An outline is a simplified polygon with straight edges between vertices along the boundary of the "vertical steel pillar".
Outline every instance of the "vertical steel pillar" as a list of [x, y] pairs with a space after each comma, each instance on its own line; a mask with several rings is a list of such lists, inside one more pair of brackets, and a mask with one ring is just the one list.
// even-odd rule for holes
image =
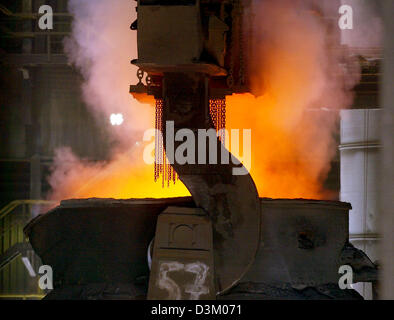
[[394, 176], [394, 111], [394, 92], [393, 88], [394, 78], [394, 42], [393, 38], [394, 28], [394, 21], [392, 17], [392, 12], [394, 12], [394, 1], [390, 0], [385, 0], [383, 4], [384, 28], [384, 51], [383, 74], [381, 97], [383, 105], [383, 115], [381, 123], [381, 136], [383, 147], [380, 162], [380, 190], [379, 195], [380, 217], [380, 224], [383, 237], [381, 248], [382, 272], [382, 299], [394, 299], [394, 209], [394, 190], [393, 186]]

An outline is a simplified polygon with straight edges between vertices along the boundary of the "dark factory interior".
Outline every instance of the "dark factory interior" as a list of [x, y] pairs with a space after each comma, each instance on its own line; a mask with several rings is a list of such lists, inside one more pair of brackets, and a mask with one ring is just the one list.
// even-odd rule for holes
[[94, 0], [0, 0], [0, 300], [124, 299], [129, 300], [317, 300], [394, 300], [394, 167], [393, 160], [394, 90], [394, 0]]

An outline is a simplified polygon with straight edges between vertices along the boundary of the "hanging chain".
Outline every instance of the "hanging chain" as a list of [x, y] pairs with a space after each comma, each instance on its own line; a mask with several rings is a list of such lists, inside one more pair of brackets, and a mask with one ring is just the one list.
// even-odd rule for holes
[[225, 98], [217, 98], [215, 99], [210, 99], [209, 102], [209, 106], [211, 118], [219, 137], [220, 140], [224, 145], [225, 141], [225, 134], [226, 112], [226, 102]]
[[175, 184], [176, 180], [179, 178], [172, 166], [168, 161], [165, 151], [163, 143], [163, 110], [164, 104], [163, 99], [156, 99], [155, 122], [155, 127], [156, 131], [155, 136], [155, 154], [154, 175], [154, 179], [155, 183], [159, 178], [161, 174], [162, 178], [162, 187], [164, 187], [166, 181], [168, 187], [171, 181]]
[[221, 99], [220, 100], [220, 125], [219, 130], [220, 136], [220, 140], [225, 146], [225, 136], [226, 118], [226, 102], [225, 98]]
[[162, 171], [163, 157], [163, 148], [162, 143], [163, 145], [162, 136], [162, 127], [163, 127], [162, 123], [163, 101], [162, 99], [156, 99], [156, 103], [155, 126], [156, 131], [155, 134], [155, 157], [154, 174], [154, 178], [155, 182], [157, 181]]
[[209, 106], [211, 118], [214, 126], [217, 131], [217, 99], [210, 99], [209, 102]]

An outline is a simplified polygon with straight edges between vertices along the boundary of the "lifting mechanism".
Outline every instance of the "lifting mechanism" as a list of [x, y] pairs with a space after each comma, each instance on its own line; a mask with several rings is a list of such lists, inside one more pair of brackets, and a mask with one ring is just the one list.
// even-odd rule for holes
[[[180, 179], [189, 190], [198, 208], [194, 209], [170, 208], [161, 215], [158, 220], [154, 245], [148, 299], [200, 299], [215, 298], [217, 294], [226, 291], [236, 284], [252, 263], [258, 249], [260, 230], [260, 208], [257, 189], [250, 175], [232, 175], [233, 164], [221, 164], [213, 165], [189, 164], [181, 165], [168, 159], [166, 152], [166, 121], [173, 121], [175, 129], [189, 128], [197, 135], [198, 129], [215, 129], [218, 133], [218, 156], [224, 146], [224, 131], [226, 119], [226, 96], [236, 92], [248, 92], [247, 61], [244, 56], [249, 51], [243, 37], [243, 14], [250, 1], [232, 0], [139, 0], [137, 7], [137, 20], [131, 24], [131, 29], [137, 31], [138, 59], [130, 61], [138, 67], [138, 84], [130, 86], [130, 93], [137, 99], [143, 94], [154, 96], [156, 103], [156, 114], [155, 127], [163, 134], [156, 137], [154, 180], [158, 180], [161, 176], [163, 186]], [[170, 271], [176, 281], [167, 277]], [[146, 86], [141, 82], [146, 73]]]
[[[261, 94], [250, 89], [250, 75], [252, 56], [250, 19], [243, 18], [253, 16], [252, 0], [139, 0], [137, 4], [137, 20], [131, 23], [131, 29], [137, 32], [138, 58], [130, 62], [138, 68], [138, 83], [130, 86], [130, 93], [137, 99], [155, 99], [156, 119], [155, 167], [151, 178], [165, 186], [181, 179], [193, 197], [148, 199], [75, 199], [65, 200], [44, 215], [39, 215], [24, 228], [24, 233], [42, 262], [53, 267], [54, 289], [44, 298], [49, 299], [324, 299], [363, 299], [354, 289], [342, 289], [339, 284], [339, 268], [344, 265], [351, 266], [355, 281], [372, 282], [377, 288], [378, 268], [362, 251], [349, 244], [349, 202], [303, 199], [276, 199], [260, 198], [252, 177], [240, 162], [221, 161], [224, 154], [228, 156], [223, 131], [226, 125], [226, 96], [235, 93]], [[166, 138], [169, 125], [175, 131], [187, 128], [198, 142], [198, 130], [211, 130], [216, 147], [206, 144], [206, 150], [191, 149], [197, 157], [216, 150], [217, 164], [204, 164], [198, 161], [182, 164], [175, 162], [172, 155], [183, 142]], [[234, 172], [244, 172], [237, 176]]]

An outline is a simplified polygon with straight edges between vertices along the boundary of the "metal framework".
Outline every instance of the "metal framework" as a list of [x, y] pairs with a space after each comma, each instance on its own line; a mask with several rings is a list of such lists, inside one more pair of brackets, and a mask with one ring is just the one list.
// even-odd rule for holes
[[[0, 210], [0, 299], [39, 299], [44, 297], [44, 292], [39, 289], [37, 274], [30, 274], [30, 272], [35, 273], [41, 262], [38, 256], [35, 254], [23, 232], [23, 229], [27, 222], [34, 216], [33, 214], [37, 206], [42, 206], [48, 208], [56, 203], [52, 201], [38, 200], [17, 200], [11, 202]], [[28, 273], [26, 262], [31, 269]], [[24, 260], [19, 258], [20, 257], [24, 258]]]

